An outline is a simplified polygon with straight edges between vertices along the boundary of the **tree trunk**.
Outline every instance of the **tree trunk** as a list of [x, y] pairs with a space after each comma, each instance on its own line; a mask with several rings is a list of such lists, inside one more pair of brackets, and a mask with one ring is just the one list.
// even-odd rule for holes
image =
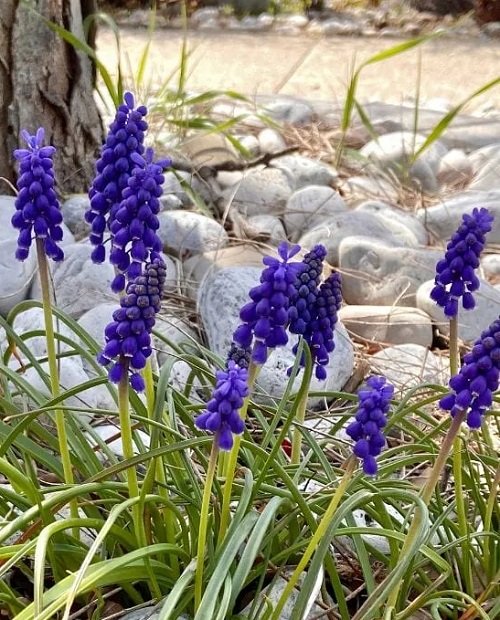
[[59, 190], [63, 192], [86, 191], [93, 172], [94, 160], [102, 140], [102, 124], [93, 96], [94, 85], [92, 64], [88, 57], [65, 42], [44, 23], [41, 16], [67, 29], [79, 38], [83, 38], [83, 19], [92, 10], [93, 0], [31, 0], [31, 9], [21, 0], [1, 0], [0, 23], [0, 175], [13, 182], [15, 176], [11, 152], [19, 146], [20, 130], [25, 129], [32, 133], [40, 126], [45, 127], [46, 139], [57, 148], [55, 166]]

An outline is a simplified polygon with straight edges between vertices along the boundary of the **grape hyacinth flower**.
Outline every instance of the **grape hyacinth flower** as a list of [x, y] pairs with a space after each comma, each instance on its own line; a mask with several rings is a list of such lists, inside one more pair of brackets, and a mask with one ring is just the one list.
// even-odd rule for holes
[[323, 261], [327, 254], [326, 248], [322, 244], [317, 244], [310, 252], [306, 254], [303, 261], [304, 269], [298, 276], [297, 287], [297, 296], [290, 305], [289, 314], [290, 324], [289, 328], [291, 333], [298, 334], [304, 334], [308, 326], [315, 317], [315, 306], [318, 296], [320, 279], [323, 269]]
[[162, 193], [162, 185], [164, 181], [163, 169], [169, 165], [169, 160], [153, 161], [154, 154], [152, 149], [147, 149], [144, 157], [136, 153], [130, 154], [130, 160], [135, 166], [122, 193], [122, 200], [109, 225], [111, 236], [111, 242], [110, 261], [119, 272], [113, 281], [111, 289], [115, 292], [120, 292], [125, 288], [126, 278], [132, 280], [141, 274], [143, 262], [152, 261], [160, 257], [162, 243], [156, 232], [159, 227], [158, 214], [160, 210], [160, 203], [159, 198]]
[[262, 260], [266, 266], [261, 275], [259, 285], [251, 289], [249, 295], [252, 301], [245, 305], [240, 312], [242, 323], [236, 330], [233, 336], [234, 342], [244, 348], [252, 348], [252, 361], [256, 364], [264, 364], [268, 356], [268, 350], [284, 345], [289, 341], [286, 331], [289, 321], [288, 312], [291, 300], [297, 296], [296, 280], [298, 275], [304, 267], [301, 262], [287, 262], [300, 251], [300, 246], [296, 245], [289, 247], [286, 242], [282, 242], [278, 248], [279, 258], [267, 256]]
[[386, 442], [383, 430], [387, 422], [387, 416], [394, 391], [394, 386], [388, 382], [384, 376], [372, 376], [366, 380], [366, 386], [358, 391], [359, 405], [354, 421], [346, 428], [346, 433], [356, 442], [353, 449], [354, 454], [363, 461], [363, 470], [368, 475], [375, 475], [377, 471], [376, 457], [380, 454]]
[[54, 179], [53, 156], [56, 150], [53, 146], [43, 144], [44, 140], [44, 128], [39, 128], [33, 137], [26, 131], [22, 131], [21, 135], [27, 144], [28, 148], [14, 150], [14, 156], [19, 162], [19, 174], [17, 182], [18, 193], [15, 203], [16, 211], [11, 219], [13, 227], [19, 230], [16, 254], [16, 258], [21, 261], [27, 260], [33, 238], [43, 240], [43, 248], [45, 255], [56, 261], [62, 261], [64, 257], [63, 250], [56, 244], [63, 239], [63, 231], [60, 225], [63, 219], [58, 200], [54, 188]]
[[224, 370], [217, 371], [215, 388], [205, 410], [196, 418], [195, 423], [199, 429], [215, 433], [215, 441], [221, 450], [231, 450], [233, 443], [233, 434], [239, 434], [243, 433], [245, 425], [243, 420], [240, 416], [239, 412], [249, 391], [248, 384], [248, 370], [237, 365], [233, 360], [229, 360]]
[[166, 266], [160, 257], [145, 265], [144, 273], [128, 283], [126, 293], [120, 300], [120, 308], [113, 313], [113, 320], [105, 329], [105, 345], [98, 358], [99, 362], [104, 366], [114, 363], [108, 371], [109, 380], [118, 384], [126, 374], [130, 372], [129, 379], [130, 386], [137, 392], [143, 391], [145, 386], [144, 381], [139, 371], [146, 366], [147, 358], [152, 354], [151, 343], [151, 332], [155, 322], [155, 315], [160, 309], [161, 295], [166, 276]]
[[226, 361], [228, 362], [232, 360], [241, 368], [248, 369], [251, 359], [251, 351], [249, 347], [245, 348], [240, 346], [233, 342], [231, 345]]
[[467, 424], [472, 429], [480, 428], [483, 416], [492, 403], [493, 393], [499, 388], [500, 364], [500, 318], [493, 322], [487, 330], [483, 331], [480, 337], [475, 343], [471, 351], [464, 356], [463, 364], [458, 374], [450, 378], [449, 385], [452, 391], [441, 399], [440, 404], [441, 408], [450, 412], [453, 417], [462, 412], [467, 412]]
[[431, 292], [430, 296], [437, 304], [443, 308], [447, 318], [455, 318], [458, 313], [458, 303], [461, 298], [464, 310], [472, 310], [475, 306], [473, 292], [479, 288], [479, 280], [474, 272], [480, 263], [480, 255], [485, 246], [486, 235], [492, 228], [493, 217], [486, 208], [474, 208], [472, 214], [464, 214], [462, 223], [449, 241], [444, 258], [437, 263], [436, 270], [435, 285]]
[[92, 260], [97, 263], [102, 263], [105, 259], [104, 234], [113, 220], [122, 199], [122, 192], [127, 186], [129, 178], [135, 165], [131, 156], [135, 154], [142, 155], [144, 151], [144, 136], [148, 126], [144, 118], [147, 114], [147, 108], [143, 106], [135, 107], [135, 102], [132, 93], [128, 92], [124, 94], [124, 103], [118, 107], [114, 120], [110, 126], [106, 140], [101, 149], [100, 157], [96, 163], [96, 175], [89, 191], [90, 208], [85, 215], [85, 219], [91, 226], [90, 242], [96, 247], [92, 253]]

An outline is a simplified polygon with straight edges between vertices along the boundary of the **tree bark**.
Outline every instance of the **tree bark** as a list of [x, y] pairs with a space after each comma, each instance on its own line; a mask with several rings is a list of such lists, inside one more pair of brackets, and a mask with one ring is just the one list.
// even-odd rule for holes
[[20, 130], [25, 129], [34, 134], [38, 127], [44, 127], [47, 141], [56, 146], [55, 167], [59, 190], [63, 192], [86, 191], [92, 176], [94, 160], [103, 137], [102, 123], [93, 96], [94, 84], [91, 60], [84, 54], [76, 50], [46, 26], [41, 16], [67, 29], [83, 40], [83, 19], [92, 7], [92, 0], [31, 0], [30, 6], [22, 0], [3, 0], [0, 15], [0, 175], [12, 181], [15, 177], [11, 151], [19, 146]]

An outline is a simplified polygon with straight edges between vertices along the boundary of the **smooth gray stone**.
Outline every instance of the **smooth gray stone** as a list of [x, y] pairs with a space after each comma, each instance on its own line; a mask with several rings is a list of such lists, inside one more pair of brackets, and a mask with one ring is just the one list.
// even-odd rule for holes
[[263, 214], [250, 217], [247, 221], [248, 227], [247, 234], [251, 231], [249, 238], [265, 238], [273, 242], [277, 242], [288, 239], [282, 222], [277, 216]]
[[486, 277], [493, 278], [500, 276], [500, 256], [499, 252], [494, 254], [487, 254], [482, 257], [481, 262], [481, 266], [486, 276]]
[[368, 358], [369, 365], [373, 373], [384, 375], [397, 389], [401, 393], [410, 388], [427, 382], [446, 386], [449, 378], [449, 363], [447, 358], [436, 355], [423, 346], [416, 344], [401, 344], [383, 349]]
[[[123, 458], [124, 456], [123, 445], [120, 428], [118, 422], [115, 424], [109, 423], [103, 424], [93, 427], [93, 430], [102, 441], [106, 443], [109, 449], [118, 457]], [[148, 449], [150, 445], [150, 436], [142, 430], [138, 429], [133, 432], [138, 434], [141, 443]], [[85, 433], [89, 444], [95, 449], [99, 444], [90, 436], [92, 435]], [[133, 437], [133, 448], [134, 454], [139, 454], [141, 451], [137, 441]], [[97, 449], [98, 455], [102, 456], [99, 450]], [[140, 618], [145, 618], [148, 616], [144, 615]], [[107, 440], [117, 437], [111, 441]]]
[[413, 343], [427, 347], [431, 346], [433, 338], [431, 319], [426, 313], [416, 308], [393, 306], [346, 305], [339, 310], [339, 318], [353, 338], [362, 342], [377, 342], [394, 345], [399, 344]]
[[446, 147], [439, 141], [434, 142], [430, 147], [423, 152], [415, 162], [411, 163], [412, 156], [425, 141], [425, 136], [406, 131], [398, 131], [383, 135], [371, 141], [361, 148], [360, 154], [374, 164], [383, 171], [390, 170], [403, 181], [411, 180], [425, 191], [430, 192], [437, 192], [439, 185], [436, 176], [440, 161], [447, 151]]
[[78, 323], [100, 346], [104, 346], [105, 341], [104, 334], [105, 327], [113, 320], [112, 317], [113, 312], [119, 308], [118, 296], [116, 296], [116, 301], [111, 301], [103, 303], [100, 303], [87, 311], [78, 319]]
[[324, 186], [333, 186], [338, 178], [338, 174], [335, 169], [327, 164], [301, 155], [291, 154], [274, 159], [272, 163], [273, 168], [281, 169], [287, 176], [289, 181], [289, 185], [295, 190], [311, 185]]
[[157, 353], [158, 363], [160, 367], [172, 358], [180, 356], [174, 348], [183, 345], [191, 345], [193, 348], [200, 341], [197, 332], [189, 321], [173, 314], [159, 314], [156, 319], [156, 323], [154, 327], [154, 332], [157, 332], [161, 338], [153, 334], [153, 342]]
[[[472, 311], [466, 311], [460, 306], [458, 318], [458, 337], [464, 341], [473, 342], [478, 338], [483, 330], [487, 329], [492, 322], [499, 318], [500, 310], [500, 291], [486, 281], [481, 280], [480, 287], [474, 294], [476, 305]], [[449, 336], [450, 330], [449, 321], [444, 315], [443, 309], [430, 299], [430, 294], [435, 282], [431, 280], [422, 284], [416, 294], [416, 306], [429, 314], [441, 333]]]
[[223, 209], [229, 204], [240, 213], [247, 217], [264, 214], [280, 216], [284, 213], [287, 201], [292, 192], [289, 178], [287, 174], [281, 170], [274, 168], [266, 168], [259, 170], [252, 170], [232, 186], [227, 187], [223, 192], [222, 197]]
[[[234, 331], [239, 324], [239, 312], [242, 306], [249, 301], [248, 291], [259, 283], [261, 269], [256, 267], [227, 267], [208, 274], [200, 284], [198, 299], [198, 310], [207, 335], [207, 339], [211, 350], [224, 358], [230, 347]], [[273, 351], [258, 375], [256, 396], [260, 402], [270, 403], [282, 397], [288, 382], [287, 369], [293, 365], [295, 358], [292, 349], [296, 341], [295, 336], [288, 344]], [[338, 322], [335, 338], [336, 347], [326, 368], [328, 375], [326, 381], [320, 382], [313, 378], [310, 390], [340, 390], [351, 375], [354, 362], [353, 346], [344, 327]], [[320, 403], [322, 399], [310, 397], [309, 406], [314, 406]], [[300, 373], [293, 386], [292, 393], [299, 387], [302, 376]]]
[[[52, 275], [57, 303], [57, 307], [74, 318], [78, 318], [87, 311], [106, 300], [112, 301], [115, 297], [111, 290], [111, 283], [115, 276], [113, 267], [107, 262], [100, 264], [94, 264], [90, 257], [92, 246], [88, 243], [75, 243], [64, 248], [65, 256], [64, 262], [52, 263]], [[38, 277], [34, 282], [31, 293], [31, 299], [41, 299], [41, 292]]]
[[402, 230], [402, 234], [395, 235], [393, 228], [387, 221], [375, 214], [354, 210], [333, 215], [327, 221], [309, 231], [300, 238], [299, 243], [305, 250], [310, 250], [315, 244], [322, 243], [327, 249], [327, 261], [334, 266], [339, 265], [339, 247], [344, 239], [354, 236], [362, 235], [375, 240], [380, 240], [394, 247], [416, 247], [415, 236], [408, 229]]
[[416, 303], [416, 292], [420, 285], [434, 275], [436, 262], [442, 257], [442, 253], [425, 248], [398, 248], [367, 237], [350, 237], [343, 240], [339, 250], [343, 295], [346, 302], [350, 304], [371, 305], [397, 305], [414, 307]]
[[327, 223], [329, 219], [339, 213], [347, 211], [347, 207], [337, 191], [330, 187], [314, 185], [302, 188], [292, 194], [287, 203], [283, 219], [289, 238], [293, 241], [297, 241], [301, 235], [323, 223]]
[[473, 209], [483, 207], [487, 208], [494, 217], [491, 230], [486, 236], [486, 245], [500, 244], [500, 191], [463, 191], [430, 207], [417, 209], [416, 215], [432, 237], [443, 242], [447, 242], [461, 224], [463, 214], [472, 213]]
[[256, 97], [256, 102], [264, 107], [264, 112], [276, 121], [297, 125], [304, 125], [310, 123], [313, 119], [314, 114], [311, 105], [307, 100], [285, 95], [262, 96]]
[[187, 211], [164, 211], [158, 215], [160, 226], [157, 232], [163, 244], [165, 251], [182, 257], [185, 253], [197, 254], [223, 247], [228, 243], [228, 235], [221, 225], [213, 219], [195, 212]]
[[68, 196], [61, 206], [61, 210], [63, 215], [63, 220], [65, 224], [78, 241], [79, 240], [87, 236], [91, 230], [91, 225], [87, 223], [84, 216], [90, 207], [90, 201], [87, 194], [73, 194]]
[[[427, 245], [428, 241], [428, 234], [422, 223], [412, 214], [407, 211], [394, 207], [384, 202], [372, 200], [364, 202], [356, 207], [355, 211], [365, 212], [375, 214], [382, 219], [393, 232], [396, 237], [404, 238], [410, 234], [414, 237], [416, 245]], [[411, 240], [410, 235], [407, 240]]]
[[349, 203], [352, 204], [359, 200], [381, 200], [393, 204], [397, 204], [399, 197], [399, 190], [397, 186], [381, 176], [372, 175], [370, 176], [353, 176], [347, 179], [343, 180], [342, 185], [343, 192], [346, 196]]
[[[45, 324], [43, 308], [30, 308], [16, 315], [13, 323], [13, 327], [16, 333], [20, 336], [30, 331], [41, 330], [45, 331]], [[47, 353], [46, 339], [45, 335], [41, 336], [34, 336], [24, 341], [33, 355], [37, 358], [46, 357]], [[54, 315], [53, 320], [53, 325], [55, 334], [59, 334], [75, 342], [79, 340], [73, 331], [64, 321], [60, 320]], [[74, 351], [74, 347], [56, 338], [56, 351], [61, 352]], [[80, 359], [75, 357], [75, 360]]]
[[442, 184], [454, 187], [463, 187], [469, 183], [473, 175], [473, 168], [469, 158], [462, 149], [450, 149], [441, 160], [438, 168], [437, 175], [438, 181]]
[[261, 152], [270, 154], [279, 152], [286, 148], [286, 143], [284, 139], [280, 133], [276, 130], [268, 127], [259, 132], [258, 137], [258, 141], [259, 147]]
[[486, 161], [480, 166], [469, 185], [469, 190], [494, 191], [500, 192], [500, 149], [496, 148], [490, 155]]

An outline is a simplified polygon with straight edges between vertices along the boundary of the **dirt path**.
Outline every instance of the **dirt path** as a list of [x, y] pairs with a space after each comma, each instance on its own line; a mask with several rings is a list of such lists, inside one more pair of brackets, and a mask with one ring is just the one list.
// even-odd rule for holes
[[[285, 36], [268, 33], [192, 32], [188, 38], [190, 50], [188, 88], [194, 91], [203, 91], [209, 89], [232, 89], [248, 95], [279, 93], [297, 95], [312, 99], [343, 100], [350, 70], [375, 53], [402, 42], [396, 39], [335, 37], [317, 38], [309, 36]], [[421, 66], [421, 99], [440, 97], [456, 103], [490, 80], [500, 76], [500, 41], [443, 37], [429, 41], [415, 49], [364, 70], [359, 85], [359, 98], [363, 101], [384, 101], [388, 103], [400, 103], [403, 99], [414, 96]], [[178, 67], [183, 33], [169, 30], [155, 32], [148, 68], [148, 77], [156, 86], [175, 73]], [[121, 32], [123, 53], [129, 60], [128, 66], [135, 68], [148, 36], [146, 30], [123, 28]], [[117, 60], [112, 32], [101, 30], [98, 39], [98, 51], [101, 58], [107, 65]], [[470, 105], [472, 110], [491, 103], [500, 110], [500, 86]]]

